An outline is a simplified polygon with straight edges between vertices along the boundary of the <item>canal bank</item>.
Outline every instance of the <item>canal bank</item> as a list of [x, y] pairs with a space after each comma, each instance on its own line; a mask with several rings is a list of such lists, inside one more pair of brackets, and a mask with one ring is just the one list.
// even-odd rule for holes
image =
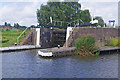
[[[38, 54], [39, 55], [43, 57], [53, 57], [66, 56], [73, 55], [75, 51], [75, 47], [63, 47], [57, 48], [59, 47], [51, 48], [47, 48], [43, 49], [39, 46], [36, 46], [33, 45], [29, 46], [19, 46], [5, 47], [0, 47], [0, 52], [4, 52], [19, 51], [26, 50], [35, 49], [39, 49]], [[117, 51], [117, 53], [120, 49], [120, 47], [101, 47], [101, 49], [100, 47], [98, 51], [100, 54], [106, 52], [110, 53], [112, 51]]]
[[[57, 48], [58, 47], [54, 48], [42, 49], [38, 51], [38, 55], [42, 57], [55, 57], [66, 56], [73, 55], [75, 51], [75, 47], [71, 47], [67, 48], [65, 47]], [[98, 49], [99, 54], [105, 54], [107, 51], [107, 54], [110, 54], [112, 52], [118, 52], [120, 49], [120, 47], [102, 47]]]
[[37, 46], [33, 45], [29, 45], [25, 46], [16, 46], [4, 47], [0, 47], [0, 52], [5, 52], [18, 51], [24, 50], [37, 49], [42, 48], [40, 46], [36, 45]]

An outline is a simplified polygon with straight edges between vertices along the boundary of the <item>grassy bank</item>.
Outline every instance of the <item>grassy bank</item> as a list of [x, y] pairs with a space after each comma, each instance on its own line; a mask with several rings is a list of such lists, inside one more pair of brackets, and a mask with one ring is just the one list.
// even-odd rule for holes
[[[5, 29], [0, 29], [0, 33], [1, 31], [0, 35], [2, 36], [2, 44], [1, 42], [0, 47], [14, 46], [14, 43], [18, 42], [17, 41], [17, 37], [22, 33], [24, 29], [19, 29], [13, 30], [9, 29], [11, 30]], [[29, 31], [29, 29], [20, 37], [19, 42], [26, 36]]]

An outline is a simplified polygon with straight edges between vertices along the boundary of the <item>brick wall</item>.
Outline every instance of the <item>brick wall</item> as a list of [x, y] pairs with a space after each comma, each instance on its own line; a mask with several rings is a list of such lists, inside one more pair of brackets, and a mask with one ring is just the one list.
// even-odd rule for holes
[[[105, 39], [110, 39], [108, 38], [116, 37], [120, 36], [119, 34], [120, 30], [120, 29], [112, 28], [98, 28], [82, 27], [77, 27], [77, 29], [76, 27], [70, 36], [67, 41], [67, 43], [68, 41], [67, 46], [70, 47], [74, 46], [76, 39], [77, 39], [83, 36], [87, 36], [87, 35], [95, 37], [96, 43], [96, 45], [103, 46], [104, 44]], [[41, 47], [55, 47], [60, 44], [62, 47], [64, 43], [64, 46], [66, 46], [65, 40], [66, 38], [66, 30], [64, 29], [53, 29], [53, 30], [46, 28], [41, 28], [40, 33], [40, 43]], [[28, 34], [22, 41], [20, 44], [21, 45], [36, 45], [36, 36], [37, 34], [35, 29], [32, 29]]]
[[20, 43], [20, 45], [36, 45], [36, 30], [35, 29], [31, 29], [31, 30], [27, 35]]
[[[106, 38], [107, 39], [114, 37], [118, 37], [118, 33], [119, 31], [118, 30], [120, 29], [114, 28], [97, 28], [83, 27], [77, 27], [77, 29], [76, 27], [70, 36], [67, 41], [67, 46], [70, 47], [74, 46], [75, 42], [77, 39], [82, 37], [83, 36], [87, 36], [88, 35], [89, 36], [93, 36], [95, 38], [96, 44], [96, 45], [100, 46], [104, 46], [105, 42], [104, 44]], [[63, 45], [66, 46], [66, 43]]]
[[[40, 43], [38, 43], [42, 46], [40, 47], [57, 47], [57, 45], [59, 45], [63, 46], [65, 42], [66, 36], [66, 30], [64, 29], [53, 29], [45, 28], [41, 28], [40, 31]], [[25, 38], [21, 41], [20, 45], [36, 45], [37, 34], [36, 29], [31, 29], [31, 30]]]

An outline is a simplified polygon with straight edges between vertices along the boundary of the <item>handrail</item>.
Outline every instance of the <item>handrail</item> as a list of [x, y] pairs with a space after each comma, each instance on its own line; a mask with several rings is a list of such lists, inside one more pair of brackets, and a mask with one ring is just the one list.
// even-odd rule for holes
[[71, 35], [72, 35], [75, 28], [77, 24], [73, 27], [73, 28], [67, 40], [66, 41], [66, 47], [68, 47], [67, 44], [68, 46], [67, 42], [68, 44], [68, 40]]
[[[85, 23], [80, 19], [78, 19], [70, 22], [66, 22], [67, 23], [71, 23], [76, 21], [80, 21], [79, 20], [83, 23]], [[64, 22], [66, 21], [58, 21], [54, 20], [52, 21], [59, 22]]]
[[17, 41], [17, 45], [19, 42], [18, 41], [19, 39], [22, 35], [29, 27], [28, 27], [18, 36]]
[[[83, 20], [79, 19], [69, 22], [61, 21], [52, 20], [54, 21], [57, 22], [63, 22], [69, 24], [73, 23], [74, 22], [75, 23], [77, 21], [82, 21], [80, 22], [84, 23]], [[74, 26], [76, 26], [75, 24]]]

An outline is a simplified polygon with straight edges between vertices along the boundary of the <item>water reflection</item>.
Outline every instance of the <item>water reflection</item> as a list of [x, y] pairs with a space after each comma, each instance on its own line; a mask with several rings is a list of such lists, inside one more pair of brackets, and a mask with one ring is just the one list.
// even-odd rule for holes
[[3, 71], [1, 72], [3, 72], [2, 76], [5, 78], [75, 78], [73, 77], [80, 78], [117, 78], [118, 76], [118, 54], [105, 55], [95, 56], [82, 57], [78, 56], [72, 56], [57, 58], [52, 58], [48, 59], [42, 58], [37, 54], [39, 49], [35, 50], [30, 50], [18, 52], [11, 52], [5, 53], [1, 56], [3, 57], [2, 61], [3, 67], [2, 66]]
[[2, 79], [2, 54], [0, 54], [0, 79]]

